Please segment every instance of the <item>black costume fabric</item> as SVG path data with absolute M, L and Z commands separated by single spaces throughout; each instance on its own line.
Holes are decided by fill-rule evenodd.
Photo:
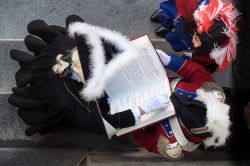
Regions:
M 196 134 L 191 132 L 191 129 L 198 128 L 202 128 L 206 126 L 206 119 L 207 109 L 205 105 L 201 101 L 195 100 L 191 100 L 185 96 L 179 94 L 175 92 L 171 94 L 170 99 L 173 104 L 178 118 L 179 118 L 186 128 L 188 130 L 195 136 L 197 137 L 204 138 L 211 137 L 212 135 L 213 134 L 209 132 L 205 132 L 200 134 Z
M 250 141 L 249 143 L 250 137 L 250 130 L 248 129 L 245 121 L 243 111 L 244 113 L 244 108 L 250 100 L 250 95 L 249 97 L 250 90 L 248 89 L 236 89 L 238 88 L 233 89 L 227 88 L 223 88 L 225 92 L 226 96 L 226 102 L 230 104 L 230 117 L 232 122 L 231 129 L 230 127 L 231 134 L 226 143 L 225 147 L 222 147 L 223 151 L 239 155 L 245 154 L 250 152 Z
M 88 132 L 100 134 L 104 134 L 105 131 L 102 119 L 100 113 L 100 111 L 110 123 L 115 125 L 116 128 L 134 125 L 135 121 L 131 111 L 129 110 L 122 114 L 108 115 L 108 107 L 106 100 L 102 99 L 96 102 L 95 101 L 87 102 L 80 97 L 79 92 L 84 85 L 68 77 L 63 77 L 53 72 L 52 68 L 55 64 L 57 55 L 60 54 L 67 55 L 72 48 L 76 47 L 76 41 L 70 38 L 69 37 L 65 28 L 57 26 L 48 26 L 43 20 L 37 20 L 30 23 L 27 28 L 30 35 L 26 36 L 25 43 L 29 51 L 33 52 L 33 55 L 24 52 L 19 50 L 11 50 L 10 56 L 19 63 L 20 67 L 15 76 L 17 86 L 12 89 L 13 93 L 9 98 L 9 103 L 17 107 L 18 107 L 18 114 L 29 127 L 25 131 L 28 136 L 38 133 L 43 134 L 67 127 L 71 127 Z M 76 16 L 69 16 L 66 21 L 67 25 L 73 21 L 84 21 Z M 121 125 L 121 122 L 125 122 L 124 118 L 128 120 L 128 122 Z M 83 50 L 88 50 L 87 45 L 86 48 L 80 48 Z M 80 55 L 84 57 L 88 55 Z
M 214 20 L 214 23 L 210 30 L 209 28 L 208 34 L 205 32 L 201 33 L 199 36 L 199 37 L 201 41 L 201 46 L 197 48 L 195 48 L 195 52 L 200 55 L 202 55 L 210 53 L 212 49 L 213 49 L 217 46 L 219 46 L 223 44 L 228 38 L 226 34 L 225 33 L 226 27 L 224 23 L 222 21 L 218 20 Z

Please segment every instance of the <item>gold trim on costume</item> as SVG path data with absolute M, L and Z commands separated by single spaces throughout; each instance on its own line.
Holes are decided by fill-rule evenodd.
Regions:
M 176 160 L 181 159 L 184 155 L 182 151 L 182 148 L 178 142 L 174 143 L 170 143 L 168 139 L 165 137 L 161 135 L 160 135 L 157 145 L 158 152 L 165 157 L 172 160 Z

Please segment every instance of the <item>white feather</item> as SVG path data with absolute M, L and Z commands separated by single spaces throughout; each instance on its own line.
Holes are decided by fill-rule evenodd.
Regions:
M 211 60 L 212 59 L 214 59 L 217 64 L 220 65 L 221 65 L 225 58 L 227 53 L 228 46 L 224 47 L 220 47 L 214 46 L 216 47 L 212 49 L 210 53 Z

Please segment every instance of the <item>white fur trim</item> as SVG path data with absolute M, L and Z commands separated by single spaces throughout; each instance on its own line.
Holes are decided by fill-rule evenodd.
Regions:
M 217 147 L 225 144 L 226 140 L 230 134 L 230 133 L 229 129 L 231 124 L 229 114 L 229 109 L 230 109 L 229 105 L 223 103 L 218 100 L 212 93 L 208 92 L 207 92 L 203 89 L 199 89 L 196 91 L 197 95 L 196 101 L 197 100 L 198 100 L 202 102 L 206 105 L 207 111 L 206 119 L 207 118 L 206 126 L 211 133 L 212 131 L 212 137 L 211 137 L 206 138 L 203 142 L 206 147 L 212 146 Z
M 106 81 L 110 79 L 116 73 L 126 65 L 136 58 L 139 54 L 139 52 L 129 41 L 126 37 L 117 32 L 104 28 L 95 26 L 80 22 L 70 23 L 68 30 L 71 37 L 74 37 L 75 32 L 79 35 L 84 35 L 89 45 L 91 45 L 93 49 L 91 50 L 90 61 L 91 74 L 90 79 L 86 81 L 86 85 L 81 92 L 81 95 L 87 100 L 94 100 L 102 95 L 105 87 Z M 109 61 L 109 63 L 105 65 L 105 54 L 104 49 L 102 45 L 101 39 L 104 39 L 105 41 L 114 45 L 123 52 L 116 54 L 113 59 Z

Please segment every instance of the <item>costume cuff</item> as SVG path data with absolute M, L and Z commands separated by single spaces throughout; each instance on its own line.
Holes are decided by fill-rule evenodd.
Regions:
M 173 55 L 171 55 L 170 61 L 168 65 L 167 64 L 167 69 L 174 70 L 172 71 L 178 72 L 183 65 L 185 61 L 186 60 L 182 57 L 178 57 Z
M 172 57 L 168 55 L 164 52 L 162 50 L 156 49 L 156 51 L 160 58 L 164 66 L 167 66 L 169 63 L 171 58 Z
M 138 107 L 134 107 L 136 108 L 132 108 L 131 111 L 132 112 L 135 119 L 135 123 L 139 122 L 141 119 L 141 114 Z

